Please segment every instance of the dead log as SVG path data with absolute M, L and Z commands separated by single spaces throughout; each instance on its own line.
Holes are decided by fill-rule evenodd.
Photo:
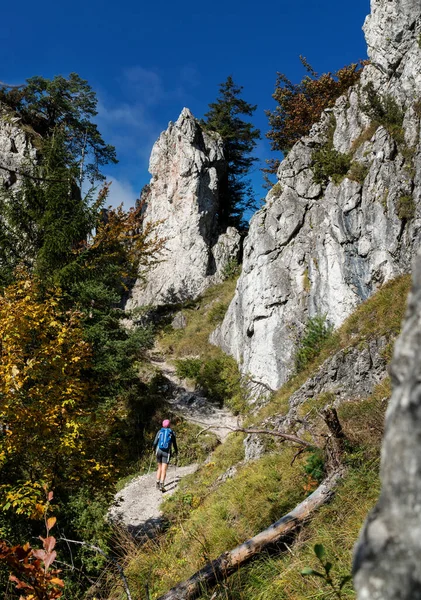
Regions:
M 157 600 L 192 600 L 203 594 L 204 588 L 211 586 L 225 579 L 245 563 L 267 547 L 278 542 L 284 537 L 292 532 L 310 517 L 312 513 L 331 498 L 335 487 L 342 475 L 342 470 L 338 470 L 325 479 L 315 491 L 289 513 L 263 531 L 232 550 L 225 552 L 198 571 L 190 578 L 174 587 Z

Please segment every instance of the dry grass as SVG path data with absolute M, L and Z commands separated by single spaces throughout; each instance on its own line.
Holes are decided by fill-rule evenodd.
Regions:
M 158 339 L 159 345 L 165 354 L 172 358 L 182 358 L 190 356 L 200 356 L 213 357 L 218 355 L 219 349 L 208 343 L 209 335 L 222 320 L 229 305 L 234 295 L 237 278 L 231 278 L 218 285 L 207 290 L 201 298 L 191 303 L 182 311 L 187 321 L 185 329 L 174 330 L 171 326 L 167 326 L 161 333 Z

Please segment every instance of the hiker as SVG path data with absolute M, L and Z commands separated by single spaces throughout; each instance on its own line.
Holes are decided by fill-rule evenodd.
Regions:
M 162 428 L 157 433 L 153 445 L 153 449 L 156 450 L 157 464 L 158 462 L 156 486 L 160 491 L 165 492 L 164 484 L 171 455 L 171 448 L 174 447 L 174 453 L 178 456 L 178 451 L 175 432 L 170 427 L 170 421 L 166 418 L 162 423 Z

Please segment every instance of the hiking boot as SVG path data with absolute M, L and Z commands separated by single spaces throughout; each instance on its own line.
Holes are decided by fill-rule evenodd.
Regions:
M 161 483 L 161 485 L 160 489 L 162 493 L 165 493 L 166 491 L 164 484 L 165 483 Z
M 161 483 L 160 481 L 156 481 L 156 489 L 159 490 L 161 489 Z

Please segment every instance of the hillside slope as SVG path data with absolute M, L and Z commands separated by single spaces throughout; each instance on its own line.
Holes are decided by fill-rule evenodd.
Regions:
M 343 458 L 346 474 L 332 503 L 321 509 L 307 527 L 270 555 L 265 555 L 239 571 L 220 587 L 203 593 L 203 598 L 259 598 L 267 600 L 277 598 L 313 598 L 315 593 L 322 593 L 324 584 L 321 578 L 303 579 L 299 571 L 306 566 L 316 566 L 312 548 L 315 543 L 322 543 L 337 572 L 350 573 L 352 549 L 365 516 L 376 500 L 379 487 L 378 477 L 379 449 L 390 386 L 387 365 L 404 314 L 410 277 L 404 276 L 382 287 L 375 295 L 360 306 L 338 331 L 325 340 L 319 354 L 259 410 L 246 416 L 245 425 L 293 433 L 314 444 L 308 451 L 297 453 L 299 448 L 271 437 L 233 433 L 203 464 L 196 473 L 182 480 L 179 491 L 162 506 L 169 526 L 162 536 L 127 554 L 125 567 L 133 597 L 141 599 L 146 584 L 152 598 L 157 598 L 179 581 L 188 577 L 210 560 L 254 535 L 286 513 L 315 489 L 324 476 L 326 467 L 324 449 L 327 431 L 320 411 L 325 405 L 336 406 L 347 440 L 346 452 Z M 188 317 L 195 319 L 198 311 L 186 309 L 187 326 L 185 330 L 171 332 L 168 326 L 165 335 L 176 335 L 178 348 L 183 348 L 183 339 L 192 347 L 195 343 Z M 206 330 L 206 315 L 213 309 L 204 301 L 202 319 Z M 209 358 L 206 352 L 216 350 L 206 346 L 200 358 L 205 363 Z M 345 597 L 355 597 L 349 583 L 343 592 Z M 352 379 L 358 370 L 359 376 L 358 386 L 353 386 Z M 201 338 L 201 330 L 196 321 L 197 337 Z M 354 365 L 354 375 L 350 376 L 350 364 Z M 119 598 L 118 592 L 110 596 L 113 600 Z

